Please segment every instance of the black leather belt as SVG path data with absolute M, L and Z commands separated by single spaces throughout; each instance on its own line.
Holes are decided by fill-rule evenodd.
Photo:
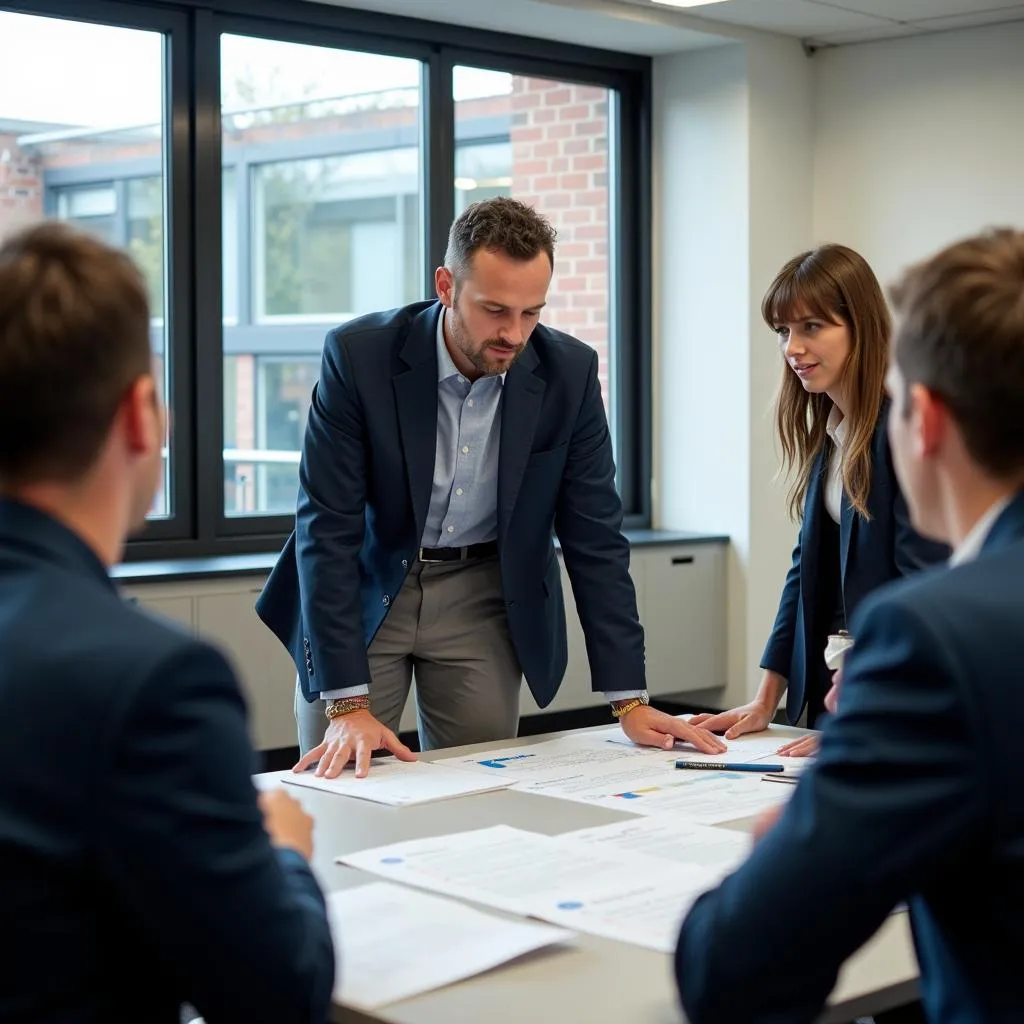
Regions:
M 459 561 L 463 561 L 473 558 L 482 558 L 496 554 L 498 549 L 496 540 L 459 547 L 437 548 L 420 548 L 419 553 L 419 560 L 425 564 Z

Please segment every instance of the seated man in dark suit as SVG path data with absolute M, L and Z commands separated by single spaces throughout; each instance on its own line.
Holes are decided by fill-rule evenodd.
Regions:
M 776 822 L 767 821 L 748 863 L 694 905 L 682 928 L 675 965 L 682 1002 L 692 1024 L 815 1021 L 845 959 L 870 937 L 899 902 L 908 900 L 921 974 L 922 1001 L 929 1020 L 946 1024 L 993 1024 L 1022 1020 L 1019 956 L 1024 945 L 1024 760 L 1020 755 L 1024 699 L 1021 664 L 1024 581 L 1024 233 L 1003 230 L 958 243 L 909 271 L 892 291 L 898 318 L 889 385 L 892 401 L 889 427 L 895 466 L 917 530 L 952 545 L 951 568 L 934 569 L 876 592 L 856 615 L 856 644 L 846 657 L 838 712 L 823 730 L 820 754 Z
M 534 209 L 511 198 L 500 197 L 469 205 L 451 227 L 445 263 L 434 275 L 438 299 L 359 318 L 328 333 L 304 439 L 296 526 L 256 606 L 261 618 L 290 651 L 298 672 L 299 770 L 318 760 L 317 773 L 335 776 L 354 757 L 358 776 L 367 772 L 372 750 L 383 747 L 406 759 L 413 756 L 394 735 L 415 674 L 421 745 L 428 749 L 516 735 L 523 675 L 540 707 L 547 707 L 559 688 L 567 663 L 566 621 L 553 533 L 558 535 L 584 634 L 594 690 L 603 692 L 627 735 L 636 742 L 667 747 L 682 738 L 708 754 L 726 749 L 718 738 L 647 705 L 643 635 L 637 612 L 612 451 L 594 348 L 540 323 L 554 267 L 554 229 Z
M 329 1008 L 335 960 L 321 893 L 307 863 L 312 849 L 312 822 L 292 799 L 279 792 L 257 799 L 243 701 L 233 671 L 216 651 L 122 602 L 107 573 L 120 558 L 128 530 L 141 526 L 161 472 L 164 415 L 151 369 L 148 304 L 141 274 L 126 256 L 87 236 L 53 223 L 30 229 L 0 246 L 0 777 L 0 929 L 5 937 L 0 982 L 0 1021 L 177 1023 L 182 1003 L 192 1003 L 209 1023 L 245 1021 L 323 1023 Z

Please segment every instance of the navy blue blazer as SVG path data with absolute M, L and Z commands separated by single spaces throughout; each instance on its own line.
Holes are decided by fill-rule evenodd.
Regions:
M 1020 953 L 1024 946 L 1024 765 L 1019 726 L 1024 717 L 1020 638 L 1024 614 L 1024 495 L 1022 491 L 996 522 L 977 561 L 949 570 L 937 569 L 885 587 L 866 601 L 853 620 L 858 641 L 846 659 L 841 709 L 824 724 L 818 761 L 806 772 L 776 827 L 760 842 L 744 866 L 695 904 L 681 931 L 675 964 L 681 999 L 692 1024 L 799 1022 L 815 1020 L 845 959 L 864 943 L 900 901 L 909 901 L 925 1009 L 930 1020 L 950 1024 L 997 1024 L 1021 1021 Z
M 823 558 L 836 558 L 836 552 L 822 542 L 823 521 L 828 514 L 823 500 L 831 441 L 819 453 L 805 499 L 802 522 L 773 628 L 762 657 L 761 668 L 776 672 L 788 680 L 786 710 L 790 725 L 798 722 L 813 687 L 809 684 L 817 672 L 824 680 L 824 640 L 836 608 L 836 593 L 818 594 L 819 569 Z M 909 513 L 893 469 L 887 433 L 888 400 L 884 400 L 872 439 L 872 473 L 867 505 L 871 518 L 866 520 L 856 513 L 844 491 L 841 511 L 839 557 L 843 605 L 848 624 L 864 597 L 883 584 L 949 558 L 949 547 L 923 538 L 910 526 Z
M 428 510 L 434 471 L 438 404 L 436 334 L 440 303 L 425 302 L 361 318 L 328 333 L 304 441 L 295 527 L 256 605 L 259 616 L 291 652 L 305 696 L 371 681 L 366 650 L 416 558 Z M 644 638 L 629 572 L 629 545 L 621 531 L 623 510 L 616 489 L 611 438 L 601 398 L 597 354 L 581 342 L 542 325 L 535 327 L 526 350 L 507 372 L 503 388 L 498 479 L 498 544 L 503 590 L 511 637 L 526 680 L 540 708 L 548 705 L 558 691 L 567 663 L 567 635 L 562 591 L 552 532 L 557 532 L 585 636 L 594 690 L 644 688 Z
M 225 660 L 212 649 L 123 602 L 91 549 L 56 521 L 21 504 L 0 500 L 0 859 L 0 929 L 5 937 L 0 980 L 0 1020 L 68 1024 L 115 1020 L 178 1024 L 180 1003 L 192 1003 L 208 1021 L 266 1020 L 324 1024 L 334 978 L 334 957 L 322 895 L 306 863 L 295 851 L 274 851 L 266 834 L 251 777 L 254 763 L 240 690 Z

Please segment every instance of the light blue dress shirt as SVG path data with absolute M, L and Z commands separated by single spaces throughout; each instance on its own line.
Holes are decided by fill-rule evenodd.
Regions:
M 435 466 L 430 501 L 421 542 L 422 547 L 460 547 L 497 540 L 497 491 L 502 399 L 505 374 L 485 376 L 471 382 L 455 367 L 444 338 L 444 310 L 437 326 L 438 402 Z
M 471 383 L 456 367 L 448 350 L 444 335 L 445 310 L 441 310 L 436 333 L 438 373 L 438 409 L 435 464 L 430 503 L 421 542 L 422 547 L 462 547 L 495 540 L 497 536 L 497 493 L 502 401 L 505 374 L 484 376 Z M 321 692 L 321 697 L 328 700 L 365 695 L 369 692 L 366 684 Z M 628 699 L 638 695 L 640 690 L 606 692 L 608 701 Z

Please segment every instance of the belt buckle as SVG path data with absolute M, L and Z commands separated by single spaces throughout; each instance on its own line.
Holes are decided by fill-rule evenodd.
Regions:
M 428 558 L 424 556 L 425 548 L 421 547 L 419 550 L 418 555 L 419 561 L 424 564 L 440 564 L 445 560 L 436 558 Z

